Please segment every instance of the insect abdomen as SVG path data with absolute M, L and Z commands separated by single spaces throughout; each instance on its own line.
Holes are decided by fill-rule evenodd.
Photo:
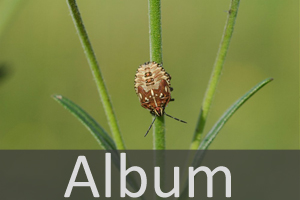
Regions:
M 171 76 L 167 73 L 165 72 L 164 68 L 157 63 L 153 62 L 149 62 L 139 66 L 137 71 L 135 79 L 135 87 L 136 93 L 138 93 L 137 90 L 138 86 L 142 86 L 143 88 L 146 92 L 150 90 L 151 89 L 158 89 L 159 84 L 161 80 L 166 80 L 170 88 L 170 82 Z
M 165 107 L 171 99 L 170 88 L 170 84 L 171 76 L 166 72 L 162 66 L 155 62 L 149 62 L 139 66 L 135 78 L 135 90 L 140 100 L 142 107 L 143 107 L 149 110 L 153 113 L 159 116 L 163 115 Z

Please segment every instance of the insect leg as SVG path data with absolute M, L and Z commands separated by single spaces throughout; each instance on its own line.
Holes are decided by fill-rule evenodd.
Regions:
M 151 128 L 153 124 L 156 119 L 157 115 L 156 117 L 156 114 L 152 122 L 145 135 L 143 136 L 146 137 Z
M 188 123 L 184 121 L 169 115 L 165 113 L 165 115 L 169 117 L 174 119 L 183 123 Z

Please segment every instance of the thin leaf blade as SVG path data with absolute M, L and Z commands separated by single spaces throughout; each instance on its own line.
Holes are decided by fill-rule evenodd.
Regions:
M 120 170 L 120 158 L 119 153 L 113 140 L 100 125 L 86 112 L 80 107 L 70 100 L 60 95 L 54 95 L 53 97 L 56 101 L 62 105 L 70 112 L 80 121 L 81 121 L 92 134 L 104 149 L 111 153 L 112 157 L 112 161 L 118 170 Z M 133 176 L 129 174 L 127 181 L 127 182 L 133 189 L 137 190 L 137 184 Z
M 236 111 L 251 97 L 262 88 L 267 84 L 273 80 L 273 78 L 267 78 L 255 86 L 249 91 L 234 103 L 221 117 L 216 123 L 213 127 L 208 133 L 203 140 L 199 146 L 198 150 L 203 150 L 207 149 L 212 142 L 215 138 L 219 132 L 225 124 Z
M 70 100 L 60 95 L 54 95 L 53 98 L 75 116 L 79 121 L 83 123 L 83 124 L 92 134 L 102 147 L 106 150 L 116 150 L 116 146 L 113 140 L 112 139 L 102 127 L 85 111 L 80 107 L 76 104 Z
M 209 146 L 217 135 L 221 129 L 229 119 L 246 101 L 263 87 L 267 84 L 273 80 L 273 78 L 268 78 L 258 84 L 249 91 L 234 103 L 222 116 L 213 127 L 206 136 L 203 140 L 201 144 L 200 144 L 197 152 L 193 160 L 192 165 L 194 168 L 199 167 L 201 163 L 205 156 L 206 151 L 205 151 Z M 186 181 L 184 185 L 184 188 L 181 193 L 179 200 L 189 199 L 188 198 L 188 182 Z

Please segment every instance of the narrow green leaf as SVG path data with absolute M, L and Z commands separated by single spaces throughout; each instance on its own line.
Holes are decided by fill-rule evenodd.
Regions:
M 246 101 L 257 92 L 264 86 L 274 79 L 272 78 L 268 78 L 258 84 L 254 87 L 248 92 L 234 103 L 222 116 L 208 133 L 203 140 L 200 145 L 198 149 L 203 150 L 207 149 L 212 142 L 215 138 L 221 129 L 230 118 Z
M 118 170 L 120 170 L 120 160 L 119 153 L 114 142 L 111 138 L 101 126 L 88 114 L 80 107 L 70 100 L 60 95 L 54 95 L 53 98 L 62 105 L 75 116 L 78 120 L 82 122 L 92 134 L 104 149 L 111 153 L 112 157 L 112 161 L 115 165 Z M 128 184 L 134 189 L 137 190 L 138 187 L 134 178 L 131 174 L 127 180 Z
M 205 151 L 209 146 L 217 135 L 221 129 L 229 119 L 246 101 L 257 92 L 264 86 L 273 80 L 273 78 L 268 78 L 258 84 L 234 103 L 222 116 L 213 127 L 206 136 L 200 145 L 193 160 L 192 165 L 194 168 L 199 167 L 205 155 L 206 151 Z M 188 199 L 188 182 L 186 181 L 184 185 L 184 189 L 183 189 L 179 199 L 180 200 Z
M 54 95 L 53 97 L 56 101 L 62 105 L 69 111 L 80 121 L 81 121 L 92 134 L 103 148 L 106 150 L 116 150 L 116 146 L 114 142 L 111 138 L 101 126 L 86 112 L 80 107 L 70 100 L 60 95 Z

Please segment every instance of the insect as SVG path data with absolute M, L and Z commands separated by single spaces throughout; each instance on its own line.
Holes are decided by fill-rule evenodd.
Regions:
M 184 123 L 188 123 L 184 121 L 171 116 L 165 113 L 165 108 L 170 101 L 175 101 L 171 97 L 171 92 L 173 89 L 170 84 L 171 76 L 165 70 L 161 65 L 155 62 L 147 62 L 141 65 L 140 65 L 136 72 L 134 84 L 136 93 L 138 96 L 142 107 L 149 109 L 151 114 L 155 116 L 152 122 L 145 135 L 146 136 L 151 128 L 157 116 L 161 116 L 165 114 L 167 116 Z

